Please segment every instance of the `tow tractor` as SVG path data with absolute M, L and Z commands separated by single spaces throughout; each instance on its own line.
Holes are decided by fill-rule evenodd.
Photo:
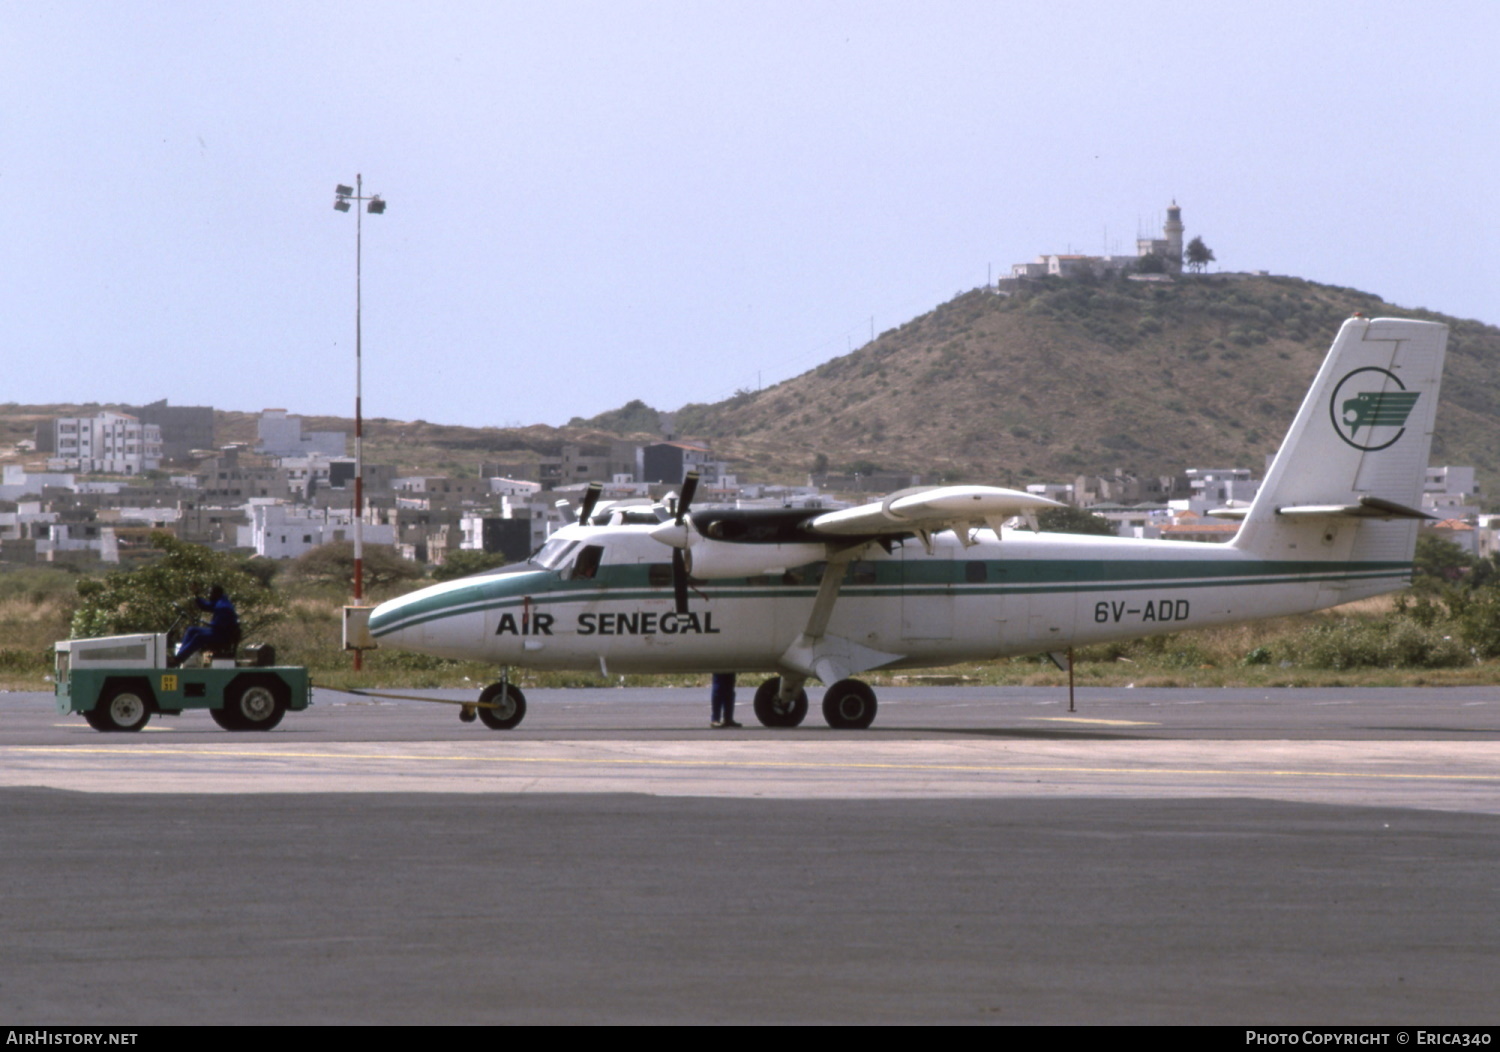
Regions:
M 173 667 L 167 662 L 172 652 L 167 632 L 60 641 L 55 644 L 55 701 L 60 714 L 80 713 L 91 727 L 100 731 L 140 731 L 154 714 L 177 715 L 188 709 L 207 709 L 217 726 L 230 731 L 267 731 L 278 725 L 286 712 L 306 710 L 311 700 L 311 679 L 305 667 L 275 665 L 275 649 L 267 645 L 246 647 L 247 659 L 238 662 L 233 656 L 213 655 L 204 666 Z

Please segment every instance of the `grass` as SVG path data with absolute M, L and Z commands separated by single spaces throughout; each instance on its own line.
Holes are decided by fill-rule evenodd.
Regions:
M 1307 640 L 1333 634 L 1381 633 L 1403 622 L 1392 597 L 1381 597 L 1317 613 L 1080 648 L 1075 655 L 1075 683 L 1087 687 L 1361 687 L 1486 685 L 1500 682 L 1500 661 L 1475 661 L 1461 655 L 1464 663 L 1447 668 L 1312 667 Z M 498 677 L 494 666 L 392 651 L 366 653 L 364 672 L 354 673 L 351 657 L 341 646 L 338 610 L 343 596 L 328 590 L 309 589 L 286 597 L 284 619 L 259 640 L 275 644 L 281 662 L 308 666 L 319 686 L 403 690 L 479 688 Z M 66 637 L 73 597 L 46 575 L 0 574 L 0 690 L 51 690 L 52 642 Z M 876 671 L 861 675 L 876 688 L 934 682 L 980 686 L 1067 686 L 1067 675 L 1042 656 L 1027 656 L 930 670 Z M 518 669 L 514 679 L 521 687 L 642 687 L 707 689 L 707 675 L 645 675 L 605 676 L 593 671 L 546 672 Z

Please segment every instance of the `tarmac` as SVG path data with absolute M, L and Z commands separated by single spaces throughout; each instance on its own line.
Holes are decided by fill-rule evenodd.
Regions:
M 508 733 L 459 722 L 456 707 L 318 693 L 314 707 L 265 734 L 225 734 L 202 713 L 153 720 L 141 734 L 100 734 L 52 710 L 50 694 L 0 694 L 0 880 L 0 1019 L 12 1025 L 202 1023 L 976 1022 L 980 1023 L 1493 1024 L 1494 966 L 1500 935 L 1500 692 L 1486 688 L 1391 690 L 1080 690 L 1072 713 L 1064 692 L 1042 688 L 883 688 L 876 726 L 865 732 L 831 732 L 814 711 L 798 730 L 745 729 L 709 730 L 707 690 L 531 690 L 526 722 Z

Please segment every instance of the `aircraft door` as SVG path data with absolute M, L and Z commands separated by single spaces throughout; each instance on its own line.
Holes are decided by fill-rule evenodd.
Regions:
M 953 638 L 955 595 L 953 576 L 956 566 L 951 545 L 935 545 L 931 556 L 917 540 L 906 540 L 900 548 L 901 574 L 901 606 L 902 638 L 906 640 L 947 640 Z

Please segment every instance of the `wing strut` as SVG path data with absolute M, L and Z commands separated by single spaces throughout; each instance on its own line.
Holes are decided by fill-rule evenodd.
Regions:
M 884 653 L 840 637 L 827 635 L 826 631 L 848 567 L 868 546 L 867 541 L 830 553 L 814 604 L 802 633 L 777 662 L 782 669 L 817 678 L 826 684 L 832 684 L 857 672 L 899 661 L 900 655 Z

